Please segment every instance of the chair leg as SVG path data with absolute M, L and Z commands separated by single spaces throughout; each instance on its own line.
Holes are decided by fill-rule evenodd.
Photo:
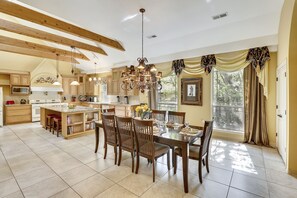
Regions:
M 175 150 L 174 152 L 175 148 L 173 147 L 171 147 L 172 159 L 172 166 L 175 166 L 175 163 L 173 158 L 174 154 Z
M 117 163 L 117 146 L 114 146 L 115 160 L 115 166 Z
M 152 160 L 153 170 L 153 182 L 155 182 L 155 160 Z
M 202 162 L 203 166 L 205 166 L 205 159 L 203 157 Z
M 105 150 L 104 151 L 104 159 L 106 159 L 107 151 L 107 144 L 105 142 L 104 146 Z
M 174 162 L 174 174 L 176 174 L 177 168 L 177 156 L 174 152 L 173 156 Z
M 59 123 L 57 123 L 57 137 L 59 137 L 59 129 L 60 131 L 59 127 Z
M 199 179 L 200 183 L 202 184 L 202 161 L 203 160 L 199 159 L 199 167 L 198 165 Z
M 137 152 L 136 161 L 136 169 L 135 173 L 138 174 L 139 164 L 139 154 Z
M 208 153 L 206 156 L 206 167 L 208 174 L 209 172 L 209 166 Z
M 118 165 L 119 167 L 121 163 L 122 153 L 122 149 L 123 148 L 119 147 L 119 154 Z
M 134 155 L 132 150 L 131 154 L 132 160 L 132 172 L 134 172 Z
M 170 169 L 170 150 L 168 150 L 167 155 L 167 167 L 169 171 Z

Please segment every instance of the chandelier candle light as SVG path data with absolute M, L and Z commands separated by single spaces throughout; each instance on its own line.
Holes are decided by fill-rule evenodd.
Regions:
M 145 9 L 141 8 L 140 11 L 142 15 L 142 55 L 140 59 L 140 56 L 137 60 L 139 64 L 137 68 L 135 68 L 132 64 L 128 69 L 128 67 L 123 71 L 121 75 L 122 81 L 121 88 L 128 91 L 134 89 L 135 87 L 141 91 L 142 94 L 146 91 L 144 90 L 150 90 L 151 88 L 159 90 L 163 89 L 162 88 L 161 82 L 162 72 L 157 72 L 155 65 L 151 64 L 145 64 L 148 62 L 147 58 L 143 56 L 144 52 L 143 47 L 144 35 L 143 26 L 144 22 L 143 20 Z
M 97 86 L 101 84 L 106 84 L 106 81 L 101 79 L 99 76 L 97 79 L 96 75 L 97 77 L 97 64 L 98 63 L 94 62 L 95 66 L 95 75 L 92 79 L 92 77 L 89 78 L 89 82 L 94 81 L 96 86 Z

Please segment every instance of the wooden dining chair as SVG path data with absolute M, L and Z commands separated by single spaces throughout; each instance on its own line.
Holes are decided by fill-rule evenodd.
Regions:
M 134 172 L 134 155 L 135 147 L 133 131 L 132 126 L 132 118 L 130 117 L 116 117 L 116 122 L 118 134 L 119 150 L 119 154 L 118 165 L 119 167 L 121 163 L 122 153 L 122 149 L 131 153 L 132 161 L 132 172 Z
M 115 108 L 111 108 L 107 109 L 102 109 L 102 113 L 104 114 L 115 115 Z
M 202 164 L 205 165 L 206 165 L 207 172 L 209 173 L 209 148 L 210 140 L 212 135 L 213 127 L 213 121 L 205 121 L 203 132 L 203 134 L 201 138 L 201 144 L 197 145 L 198 144 L 191 144 L 189 147 L 189 159 L 198 160 L 198 166 L 199 180 L 201 184 L 202 182 Z M 181 148 L 176 148 L 174 154 L 174 174 L 176 174 L 177 166 L 177 155 L 180 156 L 181 156 L 182 150 L 181 152 Z M 206 159 L 206 164 L 205 162 Z
M 134 131 L 136 142 L 136 152 L 137 156 L 136 161 L 136 169 L 135 173 L 137 174 L 138 173 L 139 165 L 139 156 L 141 156 L 146 158 L 152 162 L 153 168 L 153 182 L 155 182 L 155 160 L 159 157 L 164 155 L 167 154 L 167 165 L 168 171 L 170 168 L 170 159 L 169 152 L 170 148 L 168 146 L 154 142 L 153 137 L 153 121 L 149 120 L 141 120 L 135 119 L 133 120 L 134 124 Z
M 117 147 L 118 143 L 116 130 L 115 123 L 115 119 L 114 115 L 110 115 L 102 114 L 102 122 L 104 134 L 104 149 L 105 147 L 104 155 L 104 159 L 106 159 L 107 151 L 107 145 L 110 145 L 114 147 L 115 159 L 115 165 L 117 162 Z
M 152 118 L 157 120 L 160 121 L 165 121 L 166 119 L 166 111 L 158 110 L 152 110 Z
M 172 123 L 185 124 L 185 117 L 186 113 L 184 112 L 180 112 L 168 111 L 168 122 Z

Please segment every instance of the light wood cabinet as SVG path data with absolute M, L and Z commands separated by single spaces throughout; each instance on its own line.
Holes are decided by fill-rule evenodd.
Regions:
M 63 77 L 62 79 L 63 95 L 77 95 L 78 93 L 78 86 L 74 86 L 70 85 L 72 81 L 77 80 L 77 78 L 73 77 Z
M 13 85 L 28 86 L 30 86 L 30 75 L 22 74 L 10 74 L 10 84 Z
M 77 94 L 80 95 L 84 95 L 86 94 L 85 89 L 86 79 L 85 75 L 78 75 L 78 81 L 80 84 L 77 88 Z
M 128 96 L 132 96 L 139 95 L 139 91 L 135 85 L 134 89 L 128 91 L 122 86 L 126 86 L 128 85 L 123 85 L 122 82 L 121 75 L 123 70 L 125 70 L 125 67 L 120 67 L 122 68 L 118 68 L 112 69 L 112 75 L 110 79 L 108 79 L 107 84 L 107 95 L 111 95 Z
M 32 122 L 32 106 L 30 105 L 10 105 L 12 106 L 6 105 L 5 108 L 5 123 L 6 125 L 13 124 L 21 123 Z
M 99 95 L 100 91 L 100 86 L 95 84 L 95 82 L 93 81 L 86 81 L 85 86 L 86 84 L 85 89 L 85 91 L 86 95 L 97 96 Z

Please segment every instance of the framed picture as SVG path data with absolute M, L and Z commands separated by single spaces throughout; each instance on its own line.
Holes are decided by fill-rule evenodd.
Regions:
M 202 78 L 184 78 L 182 79 L 181 80 L 181 104 L 184 105 L 195 105 L 202 106 Z

